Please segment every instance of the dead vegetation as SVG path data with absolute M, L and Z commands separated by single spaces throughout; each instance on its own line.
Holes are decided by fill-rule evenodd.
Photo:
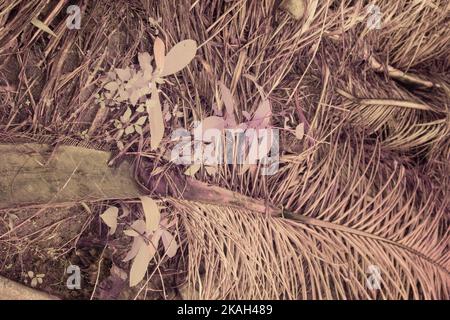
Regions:
M 162 244 L 154 254 L 144 280 L 136 287 L 122 292 L 128 285 L 129 264 L 122 261 L 131 248 L 130 238 L 122 232 L 145 215 L 139 200 L 83 203 L 52 220 L 56 203 L 43 203 L 39 209 L 31 208 L 19 215 L 12 206 L 0 212 L 0 273 L 18 281 L 38 259 L 54 281 L 44 283 L 44 290 L 66 297 L 164 299 L 182 298 L 223 299 L 448 299 L 450 290 L 449 221 L 450 144 L 449 131 L 450 62 L 449 1 L 437 0 L 363 1 L 303 0 L 303 13 L 290 14 L 276 8 L 277 1 L 174 0 L 78 1 L 81 12 L 81 30 L 66 27 L 68 1 L 8 0 L 0 3 L 0 142 L 8 144 L 43 138 L 55 148 L 69 138 L 88 146 L 96 146 L 113 151 L 109 164 L 116 167 L 124 160 L 134 162 L 134 174 L 144 194 L 156 200 L 169 221 L 178 219 L 172 230 L 180 247 L 175 257 L 168 258 Z M 202 165 L 189 173 L 199 184 L 184 175 L 189 166 L 174 165 L 166 157 L 175 145 L 170 136 L 175 129 L 192 130 L 195 122 L 226 113 L 231 97 L 236 124 L 245 123 L 266 99 L 270 104 L 270 127 L 280 129 L 280 165 L 275 175 L 261 175 L 261 165 L 218 165 L 213 171 Z M 111 72 L 132 67 L 139 72 L 143 52 L 153 53 L 160 38 L 168 49 L 189 38 L 197 43 L 196 55 L 186 68 L 158 83 L 163 132 L 155 133 L 149 122 L 160 115 L 138 120 L 149 115 L 136 104 L 122 100 L 109 107 L 104 98 Z M 68 262 L 85 266 L 87 276 L 82 291 L 65 291 L 65 267 Z M 121 209 L 117 231 L 111 236 L 97 215 L 104 212 L 109 204 Z M 80 219 L 76 235 L 57 243 L 41 241 L 40 236 L 56 237 L 67 234 L 70 219 Z M 381 271 L 381 289 L 371 291 L 365 283 L 374 265 Z M 369 4 L 378 5 L 381 15 L 381 28 L 369 28 Z M 36 248 L 58 248 L 56 263 L 49 255 L 36 256 Z M 31 258 L 26 267 L 17 263 L 26 256 Z M 142 96 L 154 96 L 156 92 L 144 92 Z M 222 84 L 230 90 L 225 95 Z

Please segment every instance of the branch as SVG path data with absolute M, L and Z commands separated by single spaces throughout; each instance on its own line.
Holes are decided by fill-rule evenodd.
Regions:
M 387 70 L 388 75 L 392 78 L 400 81 L 429 88 L 437 87 L 441 87 L 441 86 L 430 81 L 424 80 L 415 75 L 405 73 L 393 67 L 388 65 Z M 382 64 L 377 61 L 374 57 L 370 57 L 369 62 L 372 68 L 377 72 L 384 72 L 385 70 Z

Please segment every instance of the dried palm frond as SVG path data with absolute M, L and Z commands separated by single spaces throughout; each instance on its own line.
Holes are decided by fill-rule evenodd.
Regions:
M 114 68 L 138 63 L 138 52 L 149 52 L 157 36 L 169 47 L 183 40 L 194 39 L 200 47 L 190 65 L 161 85 L 161 100 L 173 116 L 164 120 L 165 134 L 159 150 L 151 150 L 148 130 L 131 137 L 121 155 L 136 158 L 136 172 L 145 171 L 142 186 L 166 199 L 175 213 L 181 215 L 182 258 L 187 258 L 187 282 L 192 298 L 389 299 L 448 299 L 450 290 L 449 232 L 450 148 L 449 111 L 450 83 L 448 78 L 450 45 L 448 1 L 373 0 L 369 1 L 305 0 L 303 13 L 298 21 L 277 8 L 275 0 L 247 1 L 136 0 L 113 3 L 109 1 L 79 2 L 83 17 L 81 30 L 66 29 L 66 1 L 8 0 L 0 3 L 0 51 L 5 60 L 0 69 L 7 94 L 0 94 L 0 127 L 7 137 L 22 133 L 80 136 L 80 131 L 87 130 L 89 142 L 110 143 L 113 123 L 121 110 L 101 108 L 96 100 L 104 74 Z M 238 165 L 219 166 L 215 175 L 209 175 L 202 167 L 194 177 L 208 187 L 185 190 L 175 174 L 185 170 L 166 162 L 164 155 L 171 147 L 167 133 L 178 128 L 192 128 L 194 121 L 204 119 L 225 107 L 218 83 L 226 83 L 236 101 L 236 119 L 242 123 L 245 113 L 252 114 L 260 103 L 259 85 L 267 96 L 272 106 L 271 126 L 281 130 L 280 165 L 278 172 L 271 176 L 260 176 L 261 166 L 257 165 L 246 171 Z M 368 23 L 372 13 L 366 10 L 370 5 L 380 7 L 381 29 L 372 29 Z M 32 24 L 35 18 L 50 28 L 57 36 L 50 36 Z M 293 130 L 298 125 L 304 125 L 304 139 L 294 138 Z M 226 189 L 228 193 L 210 191 L 219 187 Z M 157 190 L 161 180 L 165 180 L 164 190 Z M 166 194 L 171 187 L 181 192 Z
M 370 1 L 371 4 L 379 7 L 381 22 L 381 27 L 376 34 L 366 26 L 365 30 L 361 33 L 361 37 L 369 36 L 377 34 L 373 38 L 373 47 L 376 51 L 380 51 L 386 59 L 388 58 L 390 64 L 405 71 L 410 68 L 417 66 L 431 60 L 438 60 L 445 61 L 448 57 L 448 52 L 450 49 L 450 33 L 447 31 L 450 26 L 450 21 L 448 15 L 450 8 L 449 2 L 444 0 L 430 1 L 421 0 L 415 1 L 404 0 L 398 1 L 381 0 L 377 1 Z
M 411 243 L 406 237 L 400 237 L 394 241 L 389 238 L 359 231 L 358 228 L 349 228 L 341 224 L 307 219 L 297 222 L 280 218 L 271 218 L 246 210 L 172 199 L 173 204 L 183 216 L 188 244 L 188 283 L 192 295 L 185 298 L 220 299 L 369 299 L 375 298 L 386 299 L 447 299 L 449 290 L 448 256 L 444 260 L 440 255 L 446 244 L 436 235 L 433 240 L 440 244 L 440 249 L 428 248 L 429 235 L 414 240 L 415 247 L 410 247 Z M 377 291 L 369 284 L 373 275 L 370 270 L 380 270 L 380 286 Z M 416 227 L 424 234 L 429 231 L 418 223 Z

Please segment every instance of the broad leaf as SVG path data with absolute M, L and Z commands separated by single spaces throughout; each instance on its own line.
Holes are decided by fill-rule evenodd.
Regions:
M 147 116 L 142 116 L 134 123 L 137 125 L 142 126 L 145 122 L 147 118 Z
M 36 18 L 35 18 L 31 20 L 31 23 L 38 28 L 43 31 L 55 37 L 56 37 L 56 35 L 45 23 L 41 21 Z
M 126 128 L 124 132 L 127 136 L 128 135 L 131 134 L 135 132 L 135 129 L 133 125 L 131 125 L 127 127 Z
M 205 168 L 208 174 L 212 176 L 216 175 L 218 173 L 218 169 L 217 166 L 205 166 Z
M 165 46 L 163 41 L 158 37 L 155 39 L 154 46 L 154 54 L 156 66 L 159 70 L 160 71 L 164 70 L 165 58 Z
M 121 119 L 122 123 L 126 123 L 130 120 L 132 113 L 131 109 L 129 108 L 127 108 L 123 115 L 122 114 Z
M 133 261 L 130 272 L 130 287 L 137 285 L 144 277 L 148 267 L 149 263 L 154 256 L 156 252 L 155 248 L 152 244 L 148 245 L 144 243 L 140 246 L 137 254 Z
M 193 164 L 183 173 L 188 176 L 194 177 L 197 172 L 198 172 L 201 167 L 201 165 L 199 164 Z
M 304 136 L 305 131 L 304 128 L 304 123 L 299 123 L 301 124 L 297 125 L 295 132 L 295 135 L 297 139 L 302 140 Z
M 146 224 L 144 220 L 140 219 L 138 220 L 137 220 L 132 224 L 130 229 L 125 230 L 124 233 L 129 236 L 134 237 L 141 235 L 139 234 L 144 234 L 146 230 Z
M 110 207 L 101 215 L 100 216 L 103 221 L 110 229 L 109 234 L 111 235 L 115 233 L 117 226 L 118 213 L 118 209 L 119 208 L 111 206 L 113 207 Z
M 138 237 L 134 237 L 132 246 L 127 254 L 123 260 L 123 262 L 127 262 L 133 259 L 137 254 L 141 246 L 145 246 L 145 242 L 143 238 L 140 236 L 136 236 Z
M 149 117 L 150 128 L 151 140 L 151 150 L 157 149 L 161 142 L 164 135 L 164 121 L 158 94 L 157 91 L 156 86 L 153 86 L 152 98 L 151 100 L 147 100 L 146 105 L 147 110 Z
M 167 256 L 171 258 L 175 256 L 178 249 L 178 245 L 175 238 L 171 233 L 166 230 L 163 230 L 161 237 Z
M 153 232 L 158 229 L 161 217 L 159 208 L 155 200 L 147 196 L 140 197 L 145 217 L 146 227 L 146 232 L 148 233 Z
M 175 73 L 181 70 L 188 65 L 195 56 L 197 49 L 197 45 L 196 41 L 192 40 L 184 40 L 177 44 L 170 50 L 165 58 L 164 68 L 160 76 L 162 77 L 170 75 Z
M 144 72 L 148 70 L 151 70 L 151 57 L 149 53 L 148 52 L 138 53 L 138 58 L 139 64 L 142 70 L 144 70 Z
M 202 131 L 205 132 L 206 130 L 213 129 L 223 130 L 225 126 L 224 118 L 215 116 L 211 116 L 202 120 L 201 125 Z

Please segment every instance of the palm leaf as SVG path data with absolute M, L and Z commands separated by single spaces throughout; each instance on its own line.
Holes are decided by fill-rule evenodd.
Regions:
M 437 259 L 433 253 L 423 254 L 397 241 L 362 233 L 357 230 L 330 223 L 304 221 L 300 223 L 279 218 L 268 218 L 250 211 L 185 201 L 176 201 L 176 206 L 182 212 L 186 226 L 189 251 L 189 285 L 197 290 L 198 298 L 209 299 L 361 299 L 384 298 L 395 299 L 422 298 L 429 299 L 448 298 L 449 286 L 449 273 L 444 259 Z M 369 279 L 368 271 L 370 266 L 377 266 L 381 272 L 381 290 L 371 290 L 366 283 Z

